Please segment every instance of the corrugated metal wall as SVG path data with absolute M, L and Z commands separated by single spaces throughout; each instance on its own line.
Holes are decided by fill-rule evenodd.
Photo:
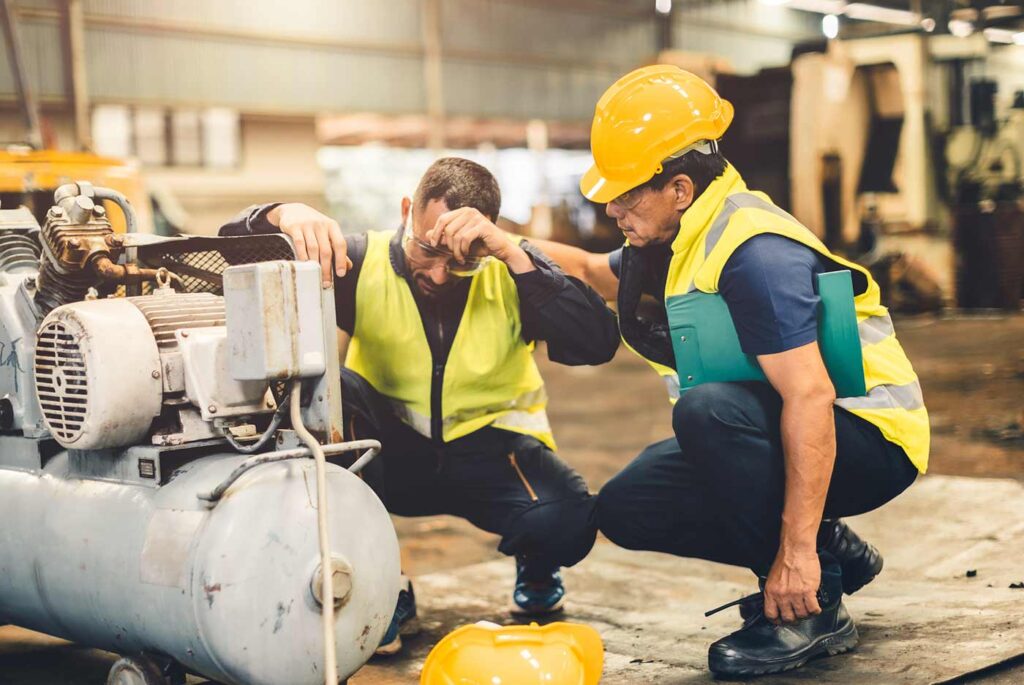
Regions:
M 389 113 L 423 112 L 425 104 L 420 0 L 84 0 L 89 93 L 95 102 L 135 102 L 168 105 L 226 105 L 245 111 L 318 113 L 323 112 L 370 111 Z M 652 0 L 554 0 L 440 0 L 445 110 L 450 114 L 558 119 L 588 119 L 601 92 L 618 76 L 655 55 L 657 37 Z M 734 8 L 746 2 L 687 3 L 676 22 L 677 47 L 725 54 L 742 69 L 756 68 L 766 61 L 785 63 L 790 46 L 784 32 L 792 28 L 762 29 L 758 35 L 744 36 L 728 27 L 750 13 Z M 60 27 L 60 3 L 55 0 L 18 0 L 17 7 L 30 79 L 43 100 L 61 99 L 64 94 L 64 52 Z M 7 68 L 0 70 L 0 99 L 12 98 L 13 81 Z

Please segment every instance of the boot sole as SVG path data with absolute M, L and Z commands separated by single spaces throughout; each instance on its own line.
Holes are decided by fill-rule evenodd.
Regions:
M 528 610 L 521 607 L 513 601 L 510 602 L 509 610 L 512 615 L 518 617 L 541 617 L 563 612 L 565 608 L 565 598 L 564 596 L 554 605 L 545 609 Z
M 715 676 L 739 678 L 746 678 L 785 672 L 801 667 L 809 661 L 818 657 L 833 656 L 844 653 L 852 649 L 858 644 L 859 634 L 852 620 L 847 625 L 813 643 L 800 653 L 789 658 L 770 661 L 754 661 L 740 657 L 723 655 L 712 652 L 709 653 L 709 668 Z

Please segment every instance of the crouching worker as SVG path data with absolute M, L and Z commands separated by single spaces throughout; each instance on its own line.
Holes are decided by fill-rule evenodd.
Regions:
M 710 645 L 709 667 L 717 674 L 734 678 L 794 669 L 814 657 L 839 653 L 855 645 L 859 635 L 841 599 L 871 581 L 882 568 L 881 555 L 837 518 L 874 510 L 903 492 L 927 466 L 930 429 L 918 379 L 895 334 L 875 281 L 867 270 L 830 252 L 820 240 L 761 193 L 748 190 L 738 171 L 719 153 L 717 143 L 732 121 L 733 107 L 698 77 L 675 67 L 657 66 L 634 71 L 612 86 L 598 102 L 591 139 L 595 164 L 580 183 L 584 196 L 604 204 L 628 243 L 608 256 L 553 244 L 542 246 L 570 273 L 579 273 L 610 299 L 617 297 L 622 338 L 663 376 L 675 403 L 671 418 L 676 437 L 651 445 L 600 491 L 598 507 L 599 528 L 614 542 L 629 549 L 652 550 L 751 568 L 759 576 L 761 591 L 740 604 L 744 627 Z M 836 329 L 819 318 L 819 307 L 836 301 L 845 309 L 850 332 L 841 348 L 829 347 Z M 641 314 L 641 297 L 651 296 L 660 304 Z M 830 349 L 841 349 L 836 365 L 824 363 Z M 844 297 L 831 298 L 834 283 L 844 283 Z
M 516 578 L 511 607 L 514 613 L 537 616 L 561 609 L 565 593 L 559 569 L 576 564 L 590 551 L 596 535 L 595 502 L 582 478 L 558 457 L 545 409 L 545 387 L 532 355 L 535 341 L 544 340 L 551 360 L 570 365 L 601 364 L 613 357 L 619 343 L 615 317 L 599 296 L 581 282 L 568 277 L 526 242 L 519 242 L 496 227 L 501 195 L 495 178 L 484 167 L 463 158 L 443 158 L 427 169 L 412 198 L 401 201 L 402 229 L 343 236 L 337 222 L 302 204 L 273 204 L 250 208 L 221 230 L 222 236 L 281 231 L 293 239 L 299 258 L 321 262 L 325 282 L 335 279 L 338 326 L 350 338 L 342 374 L 344 411 L 350 422 L 351 438 L 377 438 L 384 451 L 363 473 L 390 512 L 404 516 L 455 515 L 501 537 L 499 551 L 516 557 Z M 411 583 L 406 581 L 392 623 L 377 653 L 396 653 L 417 612 Z

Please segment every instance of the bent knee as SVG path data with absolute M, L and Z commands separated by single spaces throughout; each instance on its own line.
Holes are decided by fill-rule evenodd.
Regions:
M 639 550 L 646 548 L 643 539 L 641 518 L 643 514 L 637 507 L 638 498 L 632 487 L 622 479 L 615 478 L 605 485 L 596 497 L 596 520 L 598 528 L 603 535 L 615 544 L 626 549 Z
M 531 505 L 514 517 L 505 528 L 499 549 L 506 554 L 524 553 L 545 558 L 560 566 L 567 567 L 576 564 L 588 554 L 596 539 L 597 527 L 595 511 L 596 498 L 586 494 Z

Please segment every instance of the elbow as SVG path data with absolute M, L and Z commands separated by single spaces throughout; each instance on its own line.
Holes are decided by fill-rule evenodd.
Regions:
M 619 348 L 620 340 L 617 327 L 613 319 L 610 326 L 606 328 L 603 338 L 603 344 L 598 348 L 591 365 L 599 365 L 607 363 L 613 360 Z
M 798 404 L 805 407 L 812 407 L 831 408 L 837 398 L 835 389 L 830 379 L 826 378 L 802 385 L 788 396 L 784 396 L 784 401 L 793 404 Z
M 602 365 L 611 362 L 614 358 L 617 352 L 618 346 L 618 342 L 616 339 L 615 344 L 604 347 L 599 354 L 596 354 L 589 364 L 593 366 Z

